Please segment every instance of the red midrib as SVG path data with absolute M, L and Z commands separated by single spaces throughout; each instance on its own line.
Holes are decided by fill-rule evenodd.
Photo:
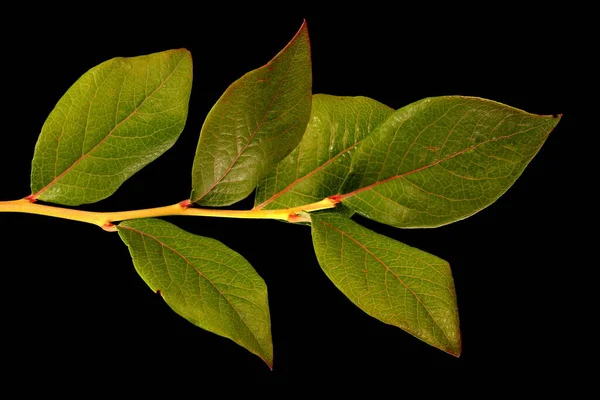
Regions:
M 153 92 L 148 95 L 128 116 L 115 125 L 115 127 L 108 132 L 108 134 L 91 149 L 76 160 L 64 171 L 44 187 L 34 194 L 27 197 L 33 201 L 34 201 L 42 194 L 46 191 L 77 165 L 86 158 L 97 148 L 101 145 L 124 123 L 134 116 L 138 111 L 157 91 L 161 89 L 164 85 L 171 77 L 178 68 L 185 57 L 182 57 L 170 73 Z
M 392 269 L 388 267 L 386 263 L 368 249 L 367 247 L 344 231 L 329 223 L 324 221 L 318 221 L 323 224 L 338 232 L 342 235 L 346 237 L 351 240 L 366 252 L 372 257 L 379 263 L 386 268 L 386 270 L 393 274 L 398 280 L 415 298 L 419 304 L 420 304 L 430 317 L 432 321 L 440 330 L 446 339 L 450 347 L 454 349 L 455 348 L 445 332 L 438 323 L 429 310 L 421 300 L 419 296 L 402 280 L 400 276 L 395 273 Z
M 336 196 L 341 200 L 355 195 L 364 191 L 369 190 L 379 185 L 422 171 L 446 161 L 454 158 L 464 153 L 489 143 L 506 139 L 526 132 L 537 127 L 531 127 L 531 128 L 508 135 L 488 140 L 462 150 L 434 162 L 404 173 L 390 177 L 366 186 L 355 190 L 348 193 Z
M 252 335 L 258 345 L 262 349 L 263 353 L 265 350 L 262 345 L 258 340 L 255 335 L 237 309 L 233 305 L 225 295 L 215 284 L 199 270 L 182 254 L 178 251 L 172 247 L 163 242 L 156 237 L 152 235 L 134 228 L 129 227 L 125 226 L 119 226 L 120 229 L 124 229 L 132 231 L 149 238 L 155 241 L 162 246 L 168 249 L 181 258 L 199 275 L 212 285 L 217 292 L 225 299 L 232 309 L 233 309 Z M 270 363 L 260 355 L 259 355 L 268 365 Z M 266 351 L 265 354 L 269 354 Z
M 259 123 L 251 134 L 243 148 L 239 152 L 225 171 L 205 192 L 191 202 L 195 203 L 200 200 L 219 184 L 228 174 L 232 169 L 238 160 L 248 147 L 259 130 L 262 126 L 267 115 L 272 108 L 275 101 L 278 97 L 282 86 L 286 79 L 292 64 L 293 59 L 296 57 L 299 46 L 297 46 L 289 64 L 282 78 L 278 88 L 273 97 L 269 105 L 265 111 Z M 268 68 L 275 60 L 272 60 L 260 69 Z
M 256 207 L 254 208 L 258 210 L 264 208 L 268 204 L 272 202 L 276 199 L 290 190 L 295 186 L 301 182 L 309 178 L 316 173 L 322 170 L 329 164 L 333 162 L 342 155 L 357 146 L 361 142 L 358 142 L 343 150 L 332 158 L 328 160 L 324 163 L 307 174 L 297 179 L 285 188 L 279 192 L 273 195 L 273 196 Z

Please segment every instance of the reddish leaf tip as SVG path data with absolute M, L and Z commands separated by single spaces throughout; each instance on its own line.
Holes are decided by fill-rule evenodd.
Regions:
M 272 370 L 273 372 L 273 364 L 272 360 L 271 362 L 269 362 L 265 360 L 264 360 L 271 372 Z
M 293 42 L 302 32 L 306 32 L 306 34 L 308 30 L 307 23 L 306 19 L 303 19 L 303 23 L 294 37 L 291 42 Z
M 462 353 L 462 336 L 459 330 L 459 340 L 458 347 L 456 350 L 450 351 L 448 353 L 457 358 L 461 358 L 460 357 Z
M 449 352 L 449 354 L 457 358 L 460 358 L 462 352 L 462 348 L 460 348 L 456 351 Z
M 175 48 L 177 49 L 172 49 L 167 51 L 167 54 L 180 53 L 187 53 L 191 54 L 190 50 L 189 50 L 186 48 Z

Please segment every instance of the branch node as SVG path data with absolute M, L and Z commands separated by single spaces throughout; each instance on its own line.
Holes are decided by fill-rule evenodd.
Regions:
M 30 202 L 31 203 L 35 203 L 37 199 L 35 198 L 34 194 L 32 194 L 24 198 L 26 200 Z
M 337 195 L 329 196 L 328 199 L 333 202 L 334 206 L 335 205 L 339 204 L 342 200 L 343 199 L 343 195 L 339 194 Z
M 190 207 L 192 204 L 191 200 L 189 199 L 187 199 L 182 201 L 178 204 L 183 208 L 186 209 Z
M 287 221 L 291 223 L 307 222 L 311 222 L 310 217 L 307 213 L 302 212 L 298 213 L 293 212 L 288 215 Z
M 108 222 L 103 225 L 100 227 L 104 230 L 108 232 L 116 232 L 117 230 L 117 226 L 110 222 Z

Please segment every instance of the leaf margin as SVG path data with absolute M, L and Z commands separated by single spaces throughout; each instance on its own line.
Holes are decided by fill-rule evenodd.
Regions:
M 199 328 L 230 340 L 263 360 L 272 371 L 273 367 L 273 346 L 271 328 L 270 309 L 268 299 L 268 289 L 264 280 L 244 257 L 237 252 L 216 239 L 192 234 L 166 221 L 156 218 L 144 218 L 124 221 L 117 225 L 117 230 L 122 240 L 126 245 L 130 253 L 136 271 L 153 292 L 160 294 L 167 305 L 177 314 Z M 229 305 L 239 318 L 239 319 L 252 335 L 261 350 L 251 348 L 240 340 L 226 334 L 216 332 L 208 327 L 202 325 L 190 315 L 184 315 L 184 311 L 180 304 L 175 304 L 167 298 L 167 291 L 163 288 L 153 287 L 146 277 L 137 255 L 138 250 L 134 249 L 133 245 L 124 232 L 136 234 L 142 237 L 147 237 L 153 240 L 164 249 L 166 247 L 190 266 L 206 281 L 210 284 Z M 232 304 L 230 300 L 209 277 L 188 260 L 188 256 L 183 255 L 178 249 L 162 241 L 158 238 L 136 226 L 147 223 L 157 224 L 163 228 L 176 230 L 181 234 L 193 240 L 205 242 L 217 247 L 219 253 L 225 253 L 236 258 L 244 263 L 248 270 L 255 274 L 255 278 L 261 283 L 264 290 L 264 311 L 267 321 L 267 348 L 265 348 L 264 338 L 259 339 L 256 333 L 243 317 L 241 312 Z M 161 266 L 152 266 L 152 268 L 161 268 Z M 244 299 L 253 304 L 250 300 Z
M 56 204 L 72 206 L 94 203 L 112 196 L 127 180 L 146 166 L 157 159 L 174 145 L 184 130 L 187 119 L 193 76 L 193 63 L 190 51 L 184 48 L 178 48 L 130 57 L 114 57 L 92 67 L 83 73 L 64 93 L 50 112 L 43 125 L 35 146 L 30 177 L 31 194 L 26 198 L 31 201 L 40 200 Z M 160 56 L 169 58 L 180 54 L 181 59 L 165 79 L 128 115 L 112 127 L 105 137 L 98 141 L 94 146 L 72 162 L 65 170 L 55 176 L 47 183 L 36 184 L 37 173 L 43 173 L 44 163 L 41 156 L 51 133 L 44 133 L 46 128 L 51 129 L 49 125 L 60 111 L 59 107 L 65 101 L 72 102 L 81 101 L 81 98 L 71 98 L 71 96 L 82 90 L 79 86 L 83 85 L 96 73 L 104 68 L 109 68 L 117 64 L 118 68 L 133 68 L 134 64 L 143 59 L 151 60 Z M 85 193 L 74 201 L 59 194 L 57 198 L 43 195 L 50 190 L 64 178 L 69 177 L 69 173 L 83 161 L 89 157 L 92 152 L 102 149 L 101 145 L 124 123 L 137 113 L 156 92 L 163 88 L 165 84 L 180 67 L 185 69 L 188 81 L 183 91 L 184 106 L 181 121 L 174 125 L 176 133 L 155 147 L 155 153 L 139 155 L 143 160 L 133 167 L 129 166 L 119 173 L 124 175 L 119 182 L 105 194 L 93 197 L 90 201 L 85 192 L 91 190 L 87 187 L 76 187 Z M 54 151 L 58 161 L 59 144 Z M 83 175 L 91 172 L 84 170 Z M 63 123 L 68 122 L 68 115 Z M 122 83 L 125 84 L 125 77 Z M 89 113 L 86 118 L 90 117 Z M 85 137 L 81 140 L 85 141 Z
M 368 213 L 358 206 L 352 197 L 358 194 L 366 193 L 370 190 L 379 186 L 384 187 L 390 181 L 422 171 L 477 148 L 486 144 L 499 141 L 512 136 L 512 134 L 504 137 L 494 138 L 484 141 L 450 156 L 403 174 L 384 179 L 378 182 L 361 187 L 352 186 L 352 180 L 356 181 L 359 177 L 356 166 L 359 161 L 361 148 L 354 154 L 351 174 L 347 176 L 342 188 L 342 193 L 334 194 L 331 198 L 341 202 L 355 212 L 365 217 L 394 227 L 406 229 L 435 228 L 463 220 L 481 211 L 494 203 L 512 187 L 538 153 L 548 137 L 562 118 L 562 114 L 544 115 L 534 114 L 518 108 L 492 100 L 473 96 L 451 95 L 445 96 L 427 97 L 407 105 L 399 109 L 386 121 L 379 126 L 361 145 L 366 145 L 367 140 L 375 141 L 377 136 L 383 136 L 380 132 L 385 124 L 401 113 L 415 113 L 410 108 L 434 101 L 459 99 L 470 101 L 480 101 L 496 107 L 501 107 L 518 115 L 531 117 L 535 119 L 550 121 L 550 125 L 544 137 L 528 159 L 522 164 L 522 168 L 512 179 L 508 186 L 501 190 L 491 201 L 469 213 L 458 218 L 451 218 L 447 221 L 434 224 L 408 225 L 402 225 L 397 222 L 391 222 L 386 218 L 373 216 L 373 213 Z M 398 202 L 394 203 L 399 206 L 404 207 Z
M 368 315 L 386 324 L 397 327 L 418 339 L 436 348 L 456 357 L 460 357 L 462 350 L 462 335 L 460 329 L 460 322 L 458 311 L 456 291 L 451 269 L 448 262 L 436 256 L 373 231 L 352 220 L 348 216 L 338 213 L 334 210 L 311 213 L 311 231 L 313 239 L 313 246 L 320 266 L 324 273 L 343 295 L 357 307 Z M 420 336 L 413 330 L 382 319 L 368 311 L 357 303 L 357 298 L 353 298 L 347 291 L 352 291 L 343 286 L 332 277 L 319 250 L 320 246 L 327 246 L 325 240 L 321 237 L 323 232 L 317 234 L 319 223 L 331 226 L 361 247 L 379 263 L 385 266 L 387 270 L 392 271 L 377 255 L 369 251 L 366 247 L 351 236 L 341 231 L 331 223 L 322 221 L 332 218 L 338 218 L 352 225 L 352 228 L 362 232 L 361 234 L 369 235 L 383 242 L 387 242 L 421 254 L 440 261 L 447 269 L 451 285 L 450 290 L 454 306 L 450 311 L 454 316 L 456 332 L 452 333 L 456 340 L 454 344 L 448 334 L 413 290 L 394 273 L 398 279 L 414 296 L 418 303 L 422 305 L 434 324 L 443 334 L 449 345 L 448 347 L 444 347 L 440 344 Z
M 290 41 L 268 62 L 262 66 L 247 72 L 231 84 L 227 88 L 210 110 L 203 124 L 194 159 L 192 170 L 192 189 L 189 199 L 191 203 L 206 206 L 219 207 L 231 205 L 248 197 L 256 187 L 264 175 L 280 161 L 296 148 L 304 133 L 304 128 L 285 154 L 267 168 L 262 168 L 262 173 L 259 169 L 254 178 L 255 182 L 251 190 L 245 190 L 246 194 L 242 196 L 237 196 L 236 200 L 214 201 L 209 198 L 214 196 L 213 192 L 231 172 L 240 158 L 251 144 L 258 131 L 263 124 L 262 120 L 247 140 L 247 142 L 236 156 L 224 173 L 210 185 L 209 189 L 203 189 L 203 193 L 198 195 L 196 187 L 202 179 L 197 177 L 201 171 L 197 172 L 197 161 L 202 158 L 204 131 L 211 118 L 222 105 L 227 98 L 250 78 L 259 73 L 272 68 L 272 64 L 280 59 L 299 40 L 305 37 L 308 53 L 308 105 L 303 126 L 305 126 L 310 114 L 312 98 L 312 67 L 311 44 L 306 20 L 303 20 L 301 27 Z M 264 118 L 272 107 L 276 94 L 262 117 Z M 209 196 L 208 201 L 200 201 Z M 285 76 L 281 82 L 285 82 Z

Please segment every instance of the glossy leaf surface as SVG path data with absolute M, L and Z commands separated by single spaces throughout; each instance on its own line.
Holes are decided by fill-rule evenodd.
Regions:
M 266 65 L 250 72 L 231 84 L 209 113 L 203 125 L 193 166 L 191 202 L 208 206 L 223 206 L 232 204 L 245 198 L 252 192 L 262 177 L 276 164 L 289 154 L 300 142 L 310 115 L 312 82 L 310 47 L 307 27 L 305 23 L 289 44 Z
M 453 280 L 448 263 L 432 255 L 371 231 L 339 213 L 331 212 L 311 214 L 313 242 L 318 261 L 324 271 L 331 280 L 351 301 L 368 314 L 388 324 L 396 326 L 433 346 L 456 356 L 461 354 L 461 341 L 458 314 Z
M 204 329 L 230 339 L 260 357 L 272 368 L 273 358 L 269 311 L 266 286 L 263 280 L 243 257 L 223 244 L 213 239 L 190 234 L 171 224 L 158 219 L 141 219 L 123 222 L 118 225 L 119 234 L 130 250 L 136 270 L 153 291 L 159 292 L 173 310 L 194 324 Z
M 44 124 L 36 146 L 32 165 L 31 182 L 32 198 L 65 205 L 78 205 L 96 202 L 113 194 L 124 181 L 170 148 L 178 138 L 185 125 L 192 82 L 192 61 L 190 53 L 185 48 L 131 58 L 113 58 L 91 69 L 79 78 L 58 102 Z
M 349 172 L 353 154 L 358 144 L 392 113 L 392 109 L 374 100 L 364 97 L 343 97 L 318 94 L 313 96 L 311 117 L 304 135 L 298 147 L 276 166 L 259 184 L 255 200 L 256 208 L 273 209 L 295 207 L 321 200 L 326 197 L 339 193 L 342 185 Z
M 353 160 L 352 171 L 344 185 L 340 197 L 345 205 L 368 218 L 397 227 L 435 227 L 466 218 L 491 204 L 512 185 L 541 147 L 550 132 L 559 121 L 559 117 L 534 115 L 493 101 L 477 98 L 447 96 L 421 100 L 398 110 L 361 143 Z

